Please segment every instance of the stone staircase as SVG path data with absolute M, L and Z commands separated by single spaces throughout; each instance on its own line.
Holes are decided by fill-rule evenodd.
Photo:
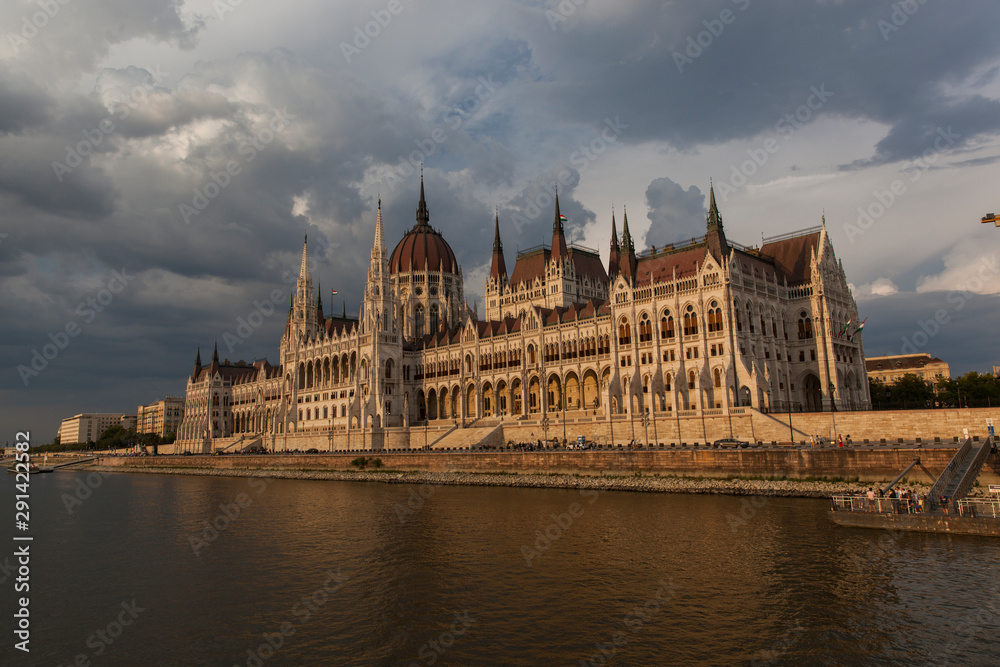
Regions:
M 501 423 L 496 425 L 459 429 L 454 430 L 435 442 L 430 448 L 435 450 L 450 449 L 479 449 L 485 446 L 500 447 L 504 442 L 503 429 Z

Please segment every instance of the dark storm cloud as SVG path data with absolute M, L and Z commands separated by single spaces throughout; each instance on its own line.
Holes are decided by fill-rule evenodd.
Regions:
M 771 129 L 783 116 L 803 104 L 813 86 L 825 85 L 833 94 L 822 112 L 891 125 L 890 137 L 877 149 L 876 162 L 911 158 L 924 152 L 927 126 L 954 126 L 965 142 L 1000 131 L 996 102 L 968 96 L 961 84 L 995 61 L 1000 49 L 994 33 L 1000 17 L 1000 4 L 984 1 L 963 3 L 959 12 L 953 4 L 912 2 L 915 13 L 898 16 L 900 2 L 860 0 L 767 3 L 718 1 L 705 3 L 642 5 L 610 24 L 578 20 L 532 42 L 537 61 L 558 60 L 550 67 L 556 79 L 544 86 L 550 91 L 540 97 L 560 118 L 583 121 L 620 111 L 621 100 L 628 100 L 631 129 L 622 139 L 631 143 L 660 138 L 682 148 L 748 137 Z M 719 23 L 724 10 L 732 12 L 729 24 Z M 713 36 L 705 21 L 720 34 Z
M 652 224 L 647 232 L 644 247 L 661 246 L 704 234 L 706 203 L 706 197 L 697 186 L 692 186 L 686 190 L 680 185 L 668 178 L 662 177 L 652 181 L 646 191 L 646 203 L 649 209 L 648 216 Z
M 869 297 L 858 302 L 859 316 L 867 319 L 863 335 L 866 356 L 926 353 L 938 356 L 950 364 L 953 377 L 972 370 L 988 372 L 991 364 L 1000 364 L 1000 356 L 996 352 L 996 331 L 1000 324 L 1000 296 L 954 292 L 901 293 L 886 297 Z M 994 357 L 984 356 L 984 351 L 992 351 Z

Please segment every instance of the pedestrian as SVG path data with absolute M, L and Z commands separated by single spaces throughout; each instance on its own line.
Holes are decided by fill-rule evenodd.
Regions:
M 948 509 L 949 498 L 943 494 L 940 498 L 940 503 L 943 511 L 945 515 L 949 515 L 949 507 Z
M 844 446 L 844 444 L 842 436 L 838 434 L 838 446 L 839 448 L 843 448 Z

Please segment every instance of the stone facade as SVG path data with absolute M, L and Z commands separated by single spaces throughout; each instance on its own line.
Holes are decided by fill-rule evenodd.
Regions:
M 764 241 L 758 248 L 729 242 L 712 191 L 704 238 L 636 254 L 625 214 L 621 239 L 613 216 L 609 264 L 606 268 L 595 250 L 567 244 L 556 195 L 552 245 L 520 252 L 508 277 L 498 222 L 482 320 L 465 304 L 462 272 L 448 243 L 431 226 L 422 182 L 416 223 L 389 255 L 385 245 L 380 205 L 360 318 L 324 316 L 321 297 L 314 296 L 307 243 L 280 348 L 280 365 L 220 363 L 217 352 L 207 367 L 198 358 L 188 382 L 184 420 L 178 433 L 178 449 L 205 451 L 256 442 L 267 448 L 378 448 L 409 440 L 412 428 L 485 426 L 501 420 L 515 429 L 545 420 L 634 425 L 645 417 L 655 425 L 676 423 L 679 437 L 687 425 L 707 436 L 706 423 L 752 411 L 763 413 L 870 409 L 860 331 L 847 335 L 858 311 L 824 225 Z
M 950 372 L 949 365 L 942 360 L 927 353 L 920 353 L 909 355 L 893 355 L 878 357 L 868 357 L 865 363 L 868 377 L 889 384 L 908 374 L 915 374 L 936 389 L 941 380 L 950 378 Z

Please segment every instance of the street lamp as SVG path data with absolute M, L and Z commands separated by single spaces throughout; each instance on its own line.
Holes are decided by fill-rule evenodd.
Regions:
M 543 431 L 543 437 L 544 439 L 543 444 L 543 448 L 547 446 L 548 443 L 547 438 L 547 432 L 549 427 L 550 421 L 547 415 L 542 418 L 541 424 Z
M 833 430 L 831 434 L 831 440 L 836 442 L 837 438 L 836 421 L 835 415 L 836 411 L 836 404 L 835 395 L 836 389 L 834 383 L 830 382 L 829 385 L 831 404 L 832 426 Z
M 641 418 L 641 421 L 643 425 L 645 434 L 645 443 L 649 444 L 648 443 L 648 427 L 650 419 L 648 412 L 644 411 Z

